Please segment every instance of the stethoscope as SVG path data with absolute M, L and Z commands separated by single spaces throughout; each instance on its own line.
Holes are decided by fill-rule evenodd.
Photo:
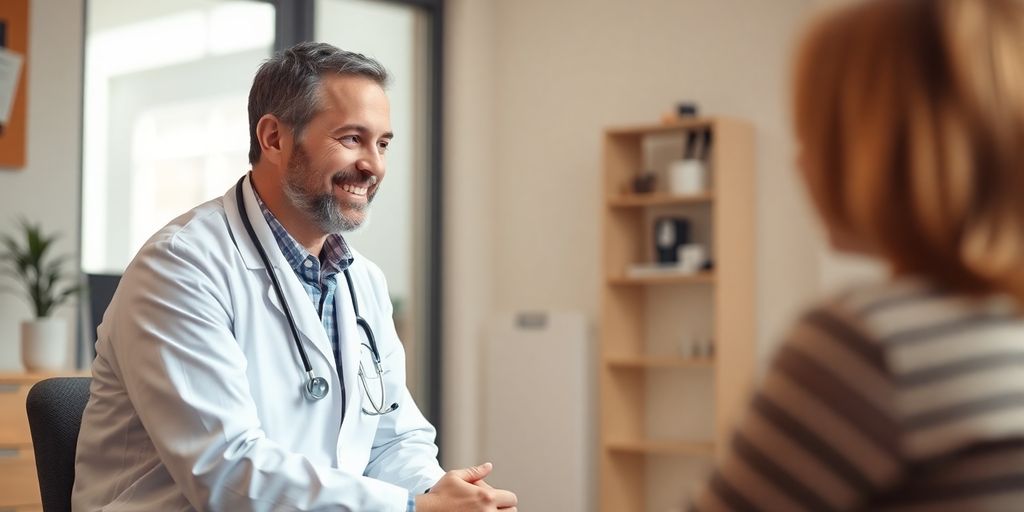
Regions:
M 236 198 L 239 213 L 250 238 L 264 263 L 276 294 L 285 313 L 294 342 L 299 354 L 308 379 L 303 388 L 303 394 L 309 401 L 319 401 L 326 397 L 329 391 L 329 383 L 325 378 L 316 376 L 299 337 L 296 324 L 270 260 L 258 238 L 249 219 L 244 201 L 243 186 L 246 176 L 242 176 L 236 186 Z M 370 325 L 359 313 L 358 304 L 349 270 L 347 268 L 343 271 L 347 283 L 357 324 L 365 334 L 369 344 L 363 343 L 362 346 L 368 348 L 372 357 L 373 365 L 379 383 L 380 395 L 379 402 L 373 399 L 370 393 L 362 361 L 359 364 L 359 376 L 372 410 L 362 409 L 365 414 L 376 416 L 387 414 L 396 410 L 400 405 L 396 402 L 385 408 L 386 398 L 384 380 L 380 354 Z

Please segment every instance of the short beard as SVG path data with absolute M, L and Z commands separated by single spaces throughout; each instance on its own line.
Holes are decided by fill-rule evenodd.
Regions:
M 357 229 L 365 219 L 367 208 L 375 193 L 369 196 L 366 203 L 341 203 L 332 192 L 317 192 L 316 178 L 310 170 L 308 155 L 300 145 L 296 145 L 295 150 L 288 163 L 283 190 L 286 197 L 298 209 L 308 214 L 311 221 L 326 234 L 339 234 Z M 343 207 L 358 211 L 361 215 L 355 218 L 347 216 L 343 213 Z

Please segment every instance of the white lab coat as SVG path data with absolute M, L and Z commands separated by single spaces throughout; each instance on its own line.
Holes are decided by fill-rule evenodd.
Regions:
M 357 253 L 350 269 L 362 316 L 372 325 L 383 360 L 388 404 L 398 401 L 399 409 L 382 417 L 361 413 L 361 406 L 371 410 L 357 376 L 362 332 L 357 328 L 347 287 L 341 274 L 335 299 L 344 383 L 339 379 L 330 342 L 310 298 L 282 254 L 260 210 L 248 179 L 243 186 L 248 216 L 280 279 L 315 374 L 330 381 L 329 397 L 313 403 L 302 396 L 307 377 L 264 265 L 240 220 L 234 189 L 172 221 L 145 244 L 125 273 L 98 331 L 90 401 L 85 411 L 77 451 L 73 510 L 269 510 L 406 511 L 409 492 L 422 493 L 444 474 L 436 461 L 435 431 L 418 410 L 405 385 L 405 355 L 391 320 L 392 308 L 382 271 Z M 342 420 L 342 389 L 347 407 Z

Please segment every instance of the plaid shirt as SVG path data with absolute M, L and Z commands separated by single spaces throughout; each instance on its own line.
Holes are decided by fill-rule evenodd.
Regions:
M 338 273 L 349 267 L 354 259 L 347 244 L 341 235 L 332 234 L 327 237 L 322 249 L 323 261 L 312 255 L 290 235 L 256 193 L 261 211 L 275 237 L 277 243 L 289 264 L 291 266 L 318 312 L 328 337 L 331 341 L 337 367 L 341 367 L 339 356 L 339 335 L 335 317 L 335 292 L 338 286 Z
M 322 249 L 323 263 L 312 255 L 291 236 L 265 204 L 253 188 L 262 213 L 274 235 L 276 241 L 289 264 L 296 274 L 318 312 L 328 337 L 331 341 L 337 367 L 341 368 L 339 353 L 339 335 L 336 323 L 334 298 L 338 285 L 337 274 L 352 265 L 353 256 L 343 237 L 337 233 L 328 236 Z M 407 512 L 415 512 L 415 497 L 411 492 L 407 504 Z

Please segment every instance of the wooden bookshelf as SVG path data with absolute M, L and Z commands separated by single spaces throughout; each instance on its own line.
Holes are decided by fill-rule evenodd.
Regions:
M 671 124 L 634 125 L 608 128 L 604 134 L 604 185 L 602 206 L 603 260 L 600 337 L 600 495 L 598 499 L 602 512 L 659 511 L 666 504 L 653 502 L 651 489 L 686 486 L 686 473 L 664 470 L 666 461 L 705 463 L 721 455 L 732 427 L 747 402 L 754 372 L 756 318 L 754 130 L 749 123 L 734 119 L 711 117 L 690 119 Z M 629 188 L 640 171 L 657 171 L 663 167 L 651 156 L 653 143 L 682 144 L 689 132 L 710 130 L 713 141 L 707 163 L 711 186 L 702 194 L 674 195 L 662 189 L 643 194 L 630 193 Z M 715 265 L 713 271 L 687 274 L 669 272 L 629 277 L 628 270 L 632 265 L 652 263 L 654 216 L 667 215 L 683 216 L 695 223 L 694 236 L 702 237 Z M 672 346 L 673 340 L 685 340 L 700 323 L 714 342 L 713 357 L 691 358 Z M 703 437 L 666 429 L 663 415 L 708 422 Z M 704 383 L 685 389 L 664 388 L 675 383 Z M 692 400 L 694 394 L 703 397 L 703 402 Z

